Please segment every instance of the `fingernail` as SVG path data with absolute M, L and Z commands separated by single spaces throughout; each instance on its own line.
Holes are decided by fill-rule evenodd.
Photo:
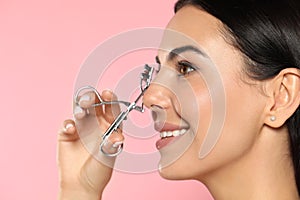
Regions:
M 81 103 L 83 101 L 90 101 L 91 99 L 92 98 L 88 95 L 84 95 L 80 98 L 79 103 Z
M 74 127 L 74 125 L 70 123 L 66 125 L 65 128 L 67 130 L 70 128 Z
M 110 89 L 108 88 L 103 91 L 107 91 L 112 93 L 114 92 Z
M 106 96 L 108 94 L 113 96 L 114 94 L 114 92 L 110 89 L 107 89 L 103 90 L 103 95 L 105 92 Z
M 116 142 L 112 145 L 115 149 L 116 148 L 123 144 L 123 142 L 121 141 L 117 142 Z
M 82 108 L 77 106 L 76 108 L 75 106 L 74 113 L 75 114 L 79 114 L 83 113 L 83 109 Z

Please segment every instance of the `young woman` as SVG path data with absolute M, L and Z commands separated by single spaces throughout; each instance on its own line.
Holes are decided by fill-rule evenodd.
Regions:
M 180 76 L 185 78 L 195 93 L 195 100 L 198 106 L 197 112 L 208 117 L 199 119 L 193 130 L 193 118 L 199 118 L 195 115 L 191 116 L 179 110 L 193 110 L 193 104 L 182 104 L 180 108 L 177 96 L 168 88 L 154 82 L 145 93 L 143 102 L 154 114 L 155 123 L 166 123 L 174 132 L 183 128 L 187 129 L 181 138 L 192 134 L 194 138 L 192 142 L 182 155 L 172 164 L 163 166 L 159 171 L 162 177 L 169 179 L 193 179 L 198 180 L 205 184 L 215 199 L 261 199 L 280 200 L 285 199 L 294 200 L 299 199 L 300 181 L 300 64 L 300 2 L 295 0 L 265 1 L 179 0 L 175 7 L 175 15 L 168 24 L 167 29 L 179 32 L 196 41 L 202 52 L 216 67 L 221 77 L 225 95 L 226 115 L 220 137 L 216 144 L 209 154 L 203 157 L 199 156 L 199 151 L 209 127 L 211 117 L 213 112 L 209 93 L 203 76 L 198 76 L 201 71 L 201 59 L 189 59 L 191 54 L 195 54 L 195 49 L 181 53 L 176 59 L 170 59 L 169 51 L 159 51 L 157 56 L 161 71 L 169 69 L 175 71 Z M 60 199 L 101 199 L 101 195 L 111 176 L 112 169 L 96 161 L 85 150 L 81 144 L 73 120 L 66 120 L 59 136 L 59 144 L 58 155 L 61 177 Z M 162 163 L 171 156 L 178 143 L 169 143 L 158 142 Z M 112 119 L 111 107 L 107 106 L 98 118 L 106 129 Z M 120 144 L 124 139 L 122 134 L 113 134 L 110 138 L 110 144 Z M 110 91 L 103 91 L 102 96 L 104 100 L 110 100 L 116 98 Z M 183 47 L 174 42 L 170 50 Z M 114 158 L 104 158 L 113 164 Z M 187 125 L 182 128 L 183 120 Z

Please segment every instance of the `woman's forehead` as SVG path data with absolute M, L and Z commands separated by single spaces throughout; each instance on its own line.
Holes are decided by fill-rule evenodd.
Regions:
M 217 53 L 223 49 L 224 49 L 224 46 L 229 46 L 225 41 L 223 36 L 220 30 L 220 26 L 221 22 L 213 16 L 202 10 L 193 6 L 185 6 L 177 12 L 168 24 L 164 33 L 159 49 L 158 54 L 161 55 L 165 54 L 167 52 L 171 52 L 173 49 L 182 47 L 183 46 L 193 46 L 199 49 L 203 52 L 209 57 L 213 54 Z

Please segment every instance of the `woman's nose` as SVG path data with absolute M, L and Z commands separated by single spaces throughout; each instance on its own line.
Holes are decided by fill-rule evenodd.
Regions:
M 152 83 L 151 83 L 149 87 L 145 92 L 143 97 L 143 101 L 144 105 L 148 108 L 150 108 L 154 106 L 160 107 L 162 109 L 167 109 L 172 105 L 171 94 L 169 90 L 169 89 L 164 86 L 154 82 Z

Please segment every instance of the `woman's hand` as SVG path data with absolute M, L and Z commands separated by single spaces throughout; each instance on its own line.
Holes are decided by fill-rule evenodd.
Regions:
M 98 126 L 93 132 L 97 134 L 101 139 L 101 134 L 106 130 L 113 121 L 115 117 L 114 113 L 119 113 L 119 105 L 111 105 L 99 106 L 95 108 L 90 105 L 100 102 L 99 101 L 94 93 L 89 92 L 83 95 L 80 100 L 79 108 L 75 108 L 75 120 L 65 120 L 58 136 L 58 164 L 60 172 L 60 186 L 59 199 L 70 199 L 74 200 L 78 199 L 95 199 L 99 200 L 105 187 L 110 180 L 115 159 L 114 157 L 107 157 L 99 153 L 99 145 L 96 145 L 95 152 L 97 152 L 97 159 L 91 154 L 87 150 L 83 145 L 79 137 L 78 131 L 76 127 L 84 128 L 85 120 L 94 115 L 98 122 Z M 122 134 L 113 134 L 109 137 L 108 142 L 105 146 L 105 150 L 111 153 L 118 151 L 118 146 L 123 142 L 124 138 Z M 100 97 L 105 101 L 116 100 L 116 96 L 110 91 L 104 91 Z M 117 133 L 121 133 L 120 129 Z M 99 140 L 99 144 L 103 140 Z M 90 110 L 86 112 L 89 108 Z

